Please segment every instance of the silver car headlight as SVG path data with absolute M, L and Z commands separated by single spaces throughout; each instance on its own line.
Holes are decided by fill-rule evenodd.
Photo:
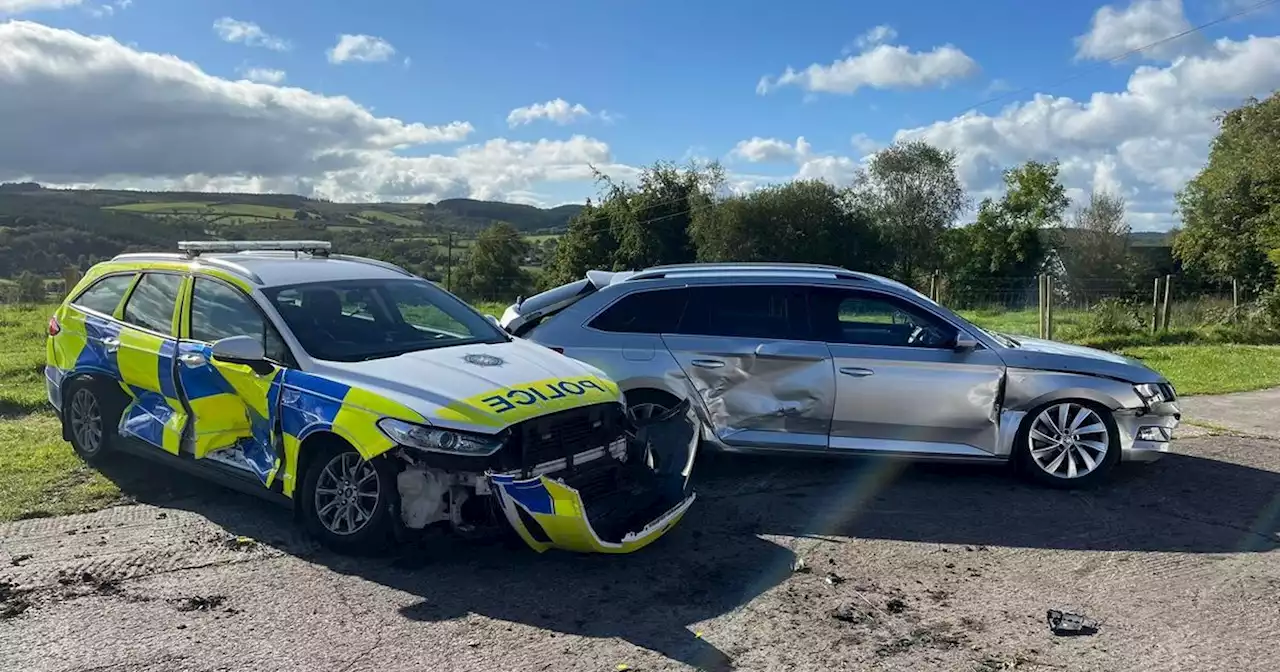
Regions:
M 390 418 L 383 418 L 377 423 L 381 431 L 398 444 L 426 451 L 455 455 L 485 457 L 493 454 L 502 448 L 505 439 L 501 436 L 481 435 L 426 426 Z
M 1167 384 L 1136 384 L 1134 388 L 1139 397 L 1149 406 L 1161 403 L 1171 402 L 1175 400 L 1175 394 L 1171 385 Z

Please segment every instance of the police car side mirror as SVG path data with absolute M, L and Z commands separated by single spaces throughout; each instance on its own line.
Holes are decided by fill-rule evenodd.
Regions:
M 250 366 L 254 371 L 261 374 L 270 371 L 273 367 L 266 359 L 265 351 L 261 342 L 251 336 L 233 336 L 216 341 L 211 348 L 213 359 L 220 362 Z
M 491 322 L 491 323 L 500 328 L 502 327 L 500 319 L 491 314 L 485 314 L 485 318 Z

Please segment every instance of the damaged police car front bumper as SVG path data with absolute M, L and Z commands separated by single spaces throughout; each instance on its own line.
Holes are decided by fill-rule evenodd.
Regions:
M 480 471 L 454 460 L 435 460 L 414 451 L 400 451 L 404 466 L 398 477 L 402 523 L 409 530 L 447 521 L 453 530 L 465 536 L 485 535 L 510 528 L 533 549 L 541 552 L 552 548 L 585 553 L 629 553 L 649 545 L 677 523 L 696 498 L 689 482 L 699 443 L 698 423 L 686 400 L 663 415 L 640 421 L 631 420 L 615 403 L 572 411 L 581 415 L 575 425 L 554 417 L 532 420 L 510 433 L 503 450 Z

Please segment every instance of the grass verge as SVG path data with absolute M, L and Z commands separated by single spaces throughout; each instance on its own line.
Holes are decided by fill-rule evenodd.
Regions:
M 1196 394 L 1219 394 L 1247 391 L 1280 386 L 1280 346 L 1216 344 L 1208 345 L 1152 346 L 1123 348 L 1122 354 L 1137 358 L 1169 378 L 1181 395 Z

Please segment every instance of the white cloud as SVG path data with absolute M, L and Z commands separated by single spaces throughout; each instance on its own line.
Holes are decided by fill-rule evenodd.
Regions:
M 951 45 L 943 45 L 926 52 L 911 51 L 908 47 L 882 43 L 897 36 L 896 32 L 888 26 L 877 26 L 857 40 L 862 52 L 826 65 L 815 63 L 800 71 L 788 67 L 777 79 L 765 76 L 758 82 L 756 92 L 763 95 L 783 86 L 797 86 L 810 93 L 832 93 L 851 94 L 865 87 L 884 89 L 923 88 L 933 86 L 944 86 L 950 82 L 971 76 L 980 71 L 977 63 L 961 50 Z
M 453 196 L 530 198 L 537 186 L 558 181 L 592 185 L 592 166 L 621 179 L 632 179 L 637 171 L 614 160 L 607 143 L 577 134 L 568 139 L 527 142 L 494 139 L 444 153 L 403 156 L 397 150 L 465 140 L 474 129 L 462 121 L 433 126 L 377 116 L 346 97 L 321 95 L 299 88 L 217 78 L 176 57 L 143 52 L 108 37 L 91 37 L 22 20 L 0 24 L 0 118 L 25 132 L 0 135 L 0 181 L 32 179 L 48 184 L 125 188 L 298 193 L 341 201 L 376 200 L 431 201 Z
M 213 25 L 213 29 L 220 39 L 227 42 L 244 44 L 253 47 L 260 47 L 276 51 L 286 51 L 291 48 L 291 44 L 282 38 L 267 33 L 256 23 L 237 20 L 229 17 L 223 17 L 216 20 Z
M 851 139 L 851 143 L 858 152 L 863 155 L 867 155 L 875 152 L 882 148 L 882 144 L 876 141 L 863 133 L 856 133 Z
M 9 15 L 14 15 L 26 12 L 45 10 L 56 10 L 81 4 L 82 0 L 0 0 L 0 16 Z
M 780 139 L 755 137 L 737 143 L 729 154 L 753 163 L 778 162 L 784 162 L 788 163 L 802 160 L 810 154 L 811 146 L 802 135 L 796 141 L 794 145 Z
M 1151 44 L 1162 43 L 1141 52 L 1142 56 L 1155 60 L 1169 60 L 1201 44 L 1199 35 L 1195 33 L 1164 42 L 1160 42 L 1193 28 L 1184 15 L 1182 0 L 1135 0 L 1127 7 L 1120 9 L 1113 5 L 1104 6 L 1095 11 L 1089 31 L 1075 39 L 1077 59 L 1110 60 Z
M 387 41 L 378 37 L 361 34 L 356 35 L 348 34 L 339 35 L 338 43 L 326 53 L 330 63 L 338 64 L 346 62 L 382 62 L 387 60 L 396 53 L 395 48 Z
M 877 25 L 860 36 L 855 41 L 855 45 L 860 49 L 866 49 L 884 43 L 891 41 L 897 37 L 897 31 L 890 26 L 886 25 Z
M 269 84 L 281 84 L 286 78 L 286 72 L 282 70 L 265 68 L 255 67 L 244 69 L 241 73 L 244 78 L 254 82 Z
M 599 116 L 606 121 L 611 120 L 607 112 L 596 116 L 587 108 L 581 104 L 571 104 L 560 98 L 542 103 L 537 103 L 511 110 L 507 117 L 507 122 L 510 127 L 514 127 L 529 124 L 539 120 L 546 120 L 561 125 L 566 125 L 575 121 Z
M 1192 56 L 1179 57 L 1166 67 L 1140 66 L 1133 71 L 1123 92 L 1096 92 L 1087 100 L 1040 94 L 991 115 L 972 112 L 956 118 L 898 132 L 895 140 L 922 139 L 957 152 L 960 175 L 973 193 L 999 188 L 1000 170 L 1030 159 L 1063 161 L 1063 182 L 1080 194 L 1097 186 L 1119 189 L 1143 216 L 1137 219 L 1149 227 L 1168 228 L 1174 224 L 1172 194 L 1202 167 L 1217 129 L 1214 119 L 1222 110 L 1237 106 L 1250 95 L 1266 96 L 1280 85 L 1280 37 L 1252 37 L 1238 41 L 1221 39 Z

